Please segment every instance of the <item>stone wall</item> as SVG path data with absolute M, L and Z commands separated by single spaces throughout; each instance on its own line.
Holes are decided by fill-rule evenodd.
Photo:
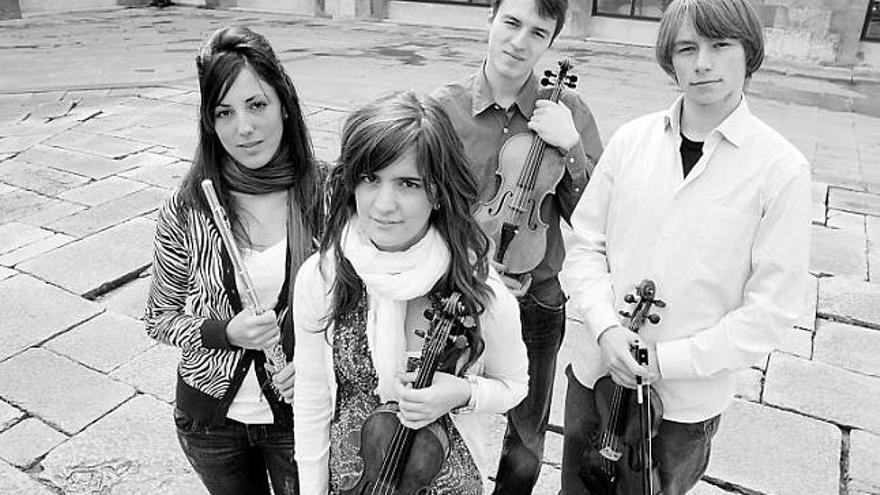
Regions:
M 765 26 L 767 56 L 814 62 L 823 65 L 833 65 L 842 66 L 858 64 L 864 57 L 860 49 L 860 37 L 869 0 L 754 0 Z

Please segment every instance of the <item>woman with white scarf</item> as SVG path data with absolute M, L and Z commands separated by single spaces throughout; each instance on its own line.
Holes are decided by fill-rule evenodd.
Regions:
M 332 176 L 332 195 L 327 226 L 319 251 L 300 268 L 294 291 L 296 398 L 294 402 L 295 443 L 302 495 L 327 494 L 350 489 L 358 482 L 364 467 L 359 454 L 361 429 L 368 415 L 381 404 L 398 403 L 400 423 L 416 430 L 437 421 L 449 434 L 449 453 L 429 492 L 435 494 L 480 494 L 485 480 L 485 413 L 504 413 L 525 397 L 528 383 L 526 350 L 521 338 L 518 306 L 488 262 L 489 242 L 471 215 L 478 197 L 478 187 L 468 168 L 463 148 L 445 112 L 432 100 L 407 92 L 362 106 L 349 116 L 343 128 L 341 156 Z M 433 299 L 458 292 L 467 311 L 475 316 L 476 324 L 465 332 L 467 346 L 445 371 L 437 372 L 430 387 L 415 389 L 411 358 L 420 354 L 424 340 L 415 330 L 427 330 L 430 324 L 422 315 Z

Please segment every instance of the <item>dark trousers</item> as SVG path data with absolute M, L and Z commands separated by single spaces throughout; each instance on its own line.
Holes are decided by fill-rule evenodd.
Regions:
M 540 472 L 543 456 L 545 435 L 549 418 L 558 351 L 563 340 L 565 325 L 565 295 L 554 278 L 550 283 L 527 294 L 519 300 L 523 339 L 527 349 L 529 365 L 529 381 L 528 394 L 524 400 L 507 414 L 508 422 L 504 438 L 501 456 L 497 473 L 494 493 L 500 495 L 531 494 Z
M 175 409 L 175 419 L 179 441 L 184 453 L 211 495 L 223 495 L 254 494 L 297 495 L 299 491 L 297 466 L 294 460 L 294 438 L 292 428 L 275 425 L 248 425 L 226 418 L 226 424 L 216 427 L 197 426 L 185 413 Z
M 720 415 L 698 423 L 681 423 L 663 420 L 653 444 L 654 459 L 659 464 L 660 478 L 664 495 L 681 495 L 687 493 L 698 482 L 708 466 L 712 440 L 720 422 Z M 598 437 L 599 421 L 592 390 L 581 384 L 574 376 L 569 365 L 566 370 L 568 381 L 565 408 L 565 432 L 563 448 L 561 495 L 614 495 L 604 493 L 603 483 L 595 476 L 584 469 L 588 456 L 597 451 L 593 440 Z

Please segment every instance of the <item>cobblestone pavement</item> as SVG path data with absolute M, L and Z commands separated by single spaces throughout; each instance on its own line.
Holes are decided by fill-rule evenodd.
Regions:
M 193 60 L 200 41 L 218 25 L 247 24 L 268 36 L 291 74 L 307 109 L 310 129 L 319 156 L 332 161 L 337 151 L 339 126 L 346 111 L 359 102 L 398 88 L 424 91 L 475 70 L 483 57 L 485 33 L 480 31 L 181 7 L 161 10 L 137 9 L 41 16 L 0 23 L 0 285 L 0 457 L 0 494 L 204 493 L 176 445 L 171 417 L 176 351 L 147 339 L 140 322 L 146 290 L 156 207 L 183 175 L 195 145 L 197 89 Z M 837 80 L 834 72 L 770 62 L 751 84 L 750 106 L 806 153 L 813 166 L 813 283 L 804 297 L 808 308 L 779 351 L 740 375 L 739 397 L 725 415 L 708 471 L 696 494 L 880 494 L 880 264 L 880 86 L 867 79 L 856 85 Z M 545 59 L 548 65 L 562 54 L 573 57 L 581 80 L 579 90 L 595 111 L 604 140 L 623 122 L 645 112 L 665 108 L 677 94 L 645 48 L 562 39 Z M 544 468 L 537 493 L 550 494 L 558 491 L 564 380 L 557 385 Z M 503 430 L 503 417 L 494 421 L 495 443 Z

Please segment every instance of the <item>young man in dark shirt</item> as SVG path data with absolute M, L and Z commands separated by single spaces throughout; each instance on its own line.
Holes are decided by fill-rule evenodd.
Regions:
M 432 96 L 439 100 L 449 115 L 463 144 L 478 182 L 484 185 L 481 198 L 486 202 L 494 195 L 499 151 L 509 138 L 519 133 L 532 132 L 548 144 L 547 154 L 564 165 L 563 177 L 540 207 L 541 218 L 549 225 L 543 259 L 528 274 L 505 274 L 506 266 L 497 265 L 509 289 L 519 298 L 522 326 L 522 337 L 528 349 L 530 382 L 527 398 L 508 414 L 508 425 L 496 478 L 495 494 L 530 494 L 540 473 L 546 428 L 548 422 L 557 356 L 565 328 L 565 296 L 556 278 L 565 255 L 560 230 L 560 220 L 568 220 L 603 149 L 595 121 L 585 102 L 575 91 L 564 89 L 558 102 L 549 101 L 550 88 L 540 88 L 534 69 L 562 28 L 567 10 L 567 0 L 493 0 L 489 23 L 488 52 L 482 67 L 468 78 L 437 89 Z

